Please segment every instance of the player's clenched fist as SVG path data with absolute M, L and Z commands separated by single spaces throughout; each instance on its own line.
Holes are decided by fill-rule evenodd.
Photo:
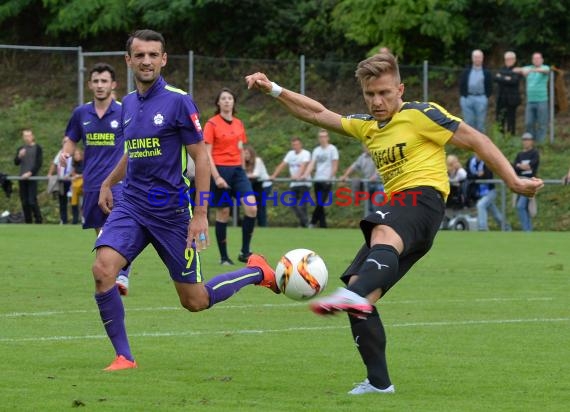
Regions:
M 265 74 L 260 72 L 255 73 L 245 77 L 248 89 L 253 89 L 255 88 L 260 90 L 265 93 L 270 93 L 272 88 L 272 84 Z

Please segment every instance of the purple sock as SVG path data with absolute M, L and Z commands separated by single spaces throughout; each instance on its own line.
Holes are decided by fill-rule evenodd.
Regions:
M 205 286 L 208 291 L 210 300 L 209 307 L 210 307 L 229 298 L 236 293 L 242 288 L 248 285 L 260 283 L 263 278 L 263 274 L 261 270 L 256 267 L 246 267 L 235 271 L 219 275 L 207 282 Z
M 108 291 L 101 294 L 95 294 L 95 299 L 99 308 L 101 318 L 107 334 L 116 352 L 117 356 L 122 355 L 130 361 L 134 360 L 131 353 L 125 326 L 125 313 L 123 304 L 116 284 Z

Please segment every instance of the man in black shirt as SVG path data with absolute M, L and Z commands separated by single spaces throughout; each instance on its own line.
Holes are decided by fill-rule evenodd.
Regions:
M 43 157 L 41 146 L 35 142 L 35 138 L 31 129 L 25 129 L 21 132 L 24 145 L 18 148 L 14 161 L 15 165 L 20 165 L 20 172 L 19 191 L 24 215 L 25 223 L 32 223 L 32 215 L 36 223 L 42 223 L 42 217 L 37 198 L 37 181 L 29 178 L 37 175 L 42 165 Z

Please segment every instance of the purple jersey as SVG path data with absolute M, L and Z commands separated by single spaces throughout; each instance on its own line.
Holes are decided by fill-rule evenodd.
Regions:
M 65 135 L 76 143 L 82 141 L 85 149 L 84 158 L 84 168 L 83 175 L 85 192 L 99 191 L 103 181 L 114 168 L 124 153 L 122 130 L 120 126 L 121 116 L 121 104 L 113 100 L 111 104 L 102 118 L 98 117 L 93 102 L 78 106 L 73 112 L 66 129 Z
M 202 131 L 199 121 L 199 112 L 190 96 L 185 92 L 168 85 L 161 76 L 144 95 L 134 92 L 126 96 L 123 101 L 122 122 L 125 139 L 125 148 L 128 159 L 127 173 L 124 182 L 124 198 L 137 206 L 150 211 L 159 208 L 178 208 L 189 206 L 186 192 L 190 184 L 183 174 L 186 169 L 186 145 L 198 143 L 203 140 Z

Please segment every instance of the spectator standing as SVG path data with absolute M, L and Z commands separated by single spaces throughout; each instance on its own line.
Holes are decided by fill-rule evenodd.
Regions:
M 229 88 L 223 88 L 218 94 L 215 101 L 216 109 L 216 114 L 206 122 L 204 129 L 204 139 L 210 159 L 210 163 L 212 180 L 211 185 L 213 194 L 212 207 L 216 209 L 216 215 L 215 232 L 222 265 L 234 265 L 233 261 L 229 257 L 227 249 L 227 225 L 230 218 L 230 210 L 233 205 L 232 198 L 243 205 L 245 217 L 242 222 L 242 247 L 237 259 L 245 264 L 251 254 L 250 245 L 254 229 L 257 212 L 255 197 L 252 193 L 253 189 L 244 169 L 244 159 L 243 146 L 247 141 L 245 128 L 241 120 L 235 116 L 236 110 L 236 96 Z M 246 197 L 241 196 L 249 192 Z
M 522 141 L 523 150 L 516 155 L 513 165 L 517 175 L 526 178 L 536 177 L 537 175 L 539 164 L 539 152 L 534 146 L 533 136 L 530 133 L 524 132 L 521 139 Z M 528 232 L 532 231 L 531 210 L 532 201 L 533 202 L 537 201 L 533 198 L 531 198 L 518 194 L 516 202 L 516 207 L 522 230 Z
M 318 141 L 319 145 L 313 150 L 310 162 L 305 175 L 307 179 L 311 179 L 311 173 L 315 170 L 313 186 L 315 194 L 314 201 L 316 205 L 310 221 L 309 227 L 313 227 L 318 223 L 320 228 L 327 228 L 326 217 L 326 213 L 324 207 L 328 199 L 332 189 L 332 181 L 335 177 L 338 169 L 339 154 L 337 149 L 330 141 L 329 132 L 325 129 L 320 129 L 318 133 Z
M 516 111 L 521 102 L 521 98 L 519 89 L 521 75 L 514 71 L 516 60 L 516 54 L 512 51 L 507 51 L 504 55 L 504 66 L 500 68 L 498 72 L 495 76 L 495 81 L 498 85 L 496 112 L 496 118 L 500 132 L 504 134 L 506 132 L 511 135 L 515 135 L 516 131 Z
M 255 196 L 257 207 L 257 223 L 259 227 L 267 227 L 267 207 L 266 203 L 267 196 L 271 191 L 272 187 L 272 183 L 269 179 L 269 175 L 263 160 L 257 155 L 255 149 L 250 145 L 244 145 L 245 169 L 252 186 Z
M 72 158 L 68 158 L 64 166 L 60 166 L 60 156 L 63 150 L 63 146 L 65 142 L 65 138 L 62 141 L 62 149 L 59 150 L 48 170 L 48 180 L 52 177 L 56 179 L 54 182 L 55 186 L 53 192 L 57 192 L 60 216 L 60 224 L 68 224 L 68 193 L 70 190 L 70 177 L 72 170 Z
M 475 49 L 471 55 L 472 65 L 464 70 L 460 77 L 460 105 L 462 110 L 464 121 L 484 134 L 488 105 L 488 98 L 492 95 L 493 78 L 489 70 L 483 68 L 484 54 L 480 49 Z
M 377 197 L 384 196 L 384 188 L 376 166 L 367 148 L 363 143 L 362 148 L 362 152 L 359 156 L 345 171 L 339 179 L 343 181 L 347 180 L 350 175 L 354 172 L 358 172 L 362 179 L 367 181 L 366 187 L 369 194 L 370 201 L 367 202 L 368 207 L 367 214 L 373 213 L 376 209 L 373 199 L 379 204 L 384 200 Z M 356 184 L 351 185 L 353 192 L 355 191 L 362 190 L 364 185 L 361 181 L 355 180 Z
M 476 196 L 476 202 L 478 225 L 478 230 L 483 231 L 489 230 L 488 225 L 488 211 L 490 211 L 498 226 L 503 228 L 503 217 L 496 204 L 497 192 L 493 183 L 474 183 L 475 190 L 470 192 Z M 468 180 L 487 179 L 493 179 L 493 173 L 486 165 L 484 161 L 475 154 L 468 160 L 466 171 Z M 509 227 L 505 223 L 505 228 Z
M 81 206 L 83 194 L 83 179 L 84 161 L 83 152 L 78 148 L 76 148 L 73 157 L 71 179 L 71 197 L 72 219 L 72 224 L 78 224 L 82 215 L 81 210 Z
M 290 189 L 295 193 L 295 202 L 292 207 L 293 211 L 298 219 L 300 227 L 308 227 L 308 223 L 307 202 L 300 199 L 306 199 L 310 192 L 311 184 L 304 178 L 311 156 L 310 152 L 303 148 L 303 143 L 299 137 L 293 137 L 291 140 L 291 149 L 286 155 L 283 160 L 276 168 L 270 178 L 272 180 L 276 178 L 281 172 L 285 166 L 289 166 L 289 172 L 291 180 Z
M 532 65 L 525 66 L 521 68 L 515 68 L 514 71 L 523 75 L 526 79 L 526 97 L 525 122 L 525 132 L 529 132 L 534 138 L 536 142 L 540 144 L 545 142 L 548 119 L 548 81 L 550 70 L 549 66 L 545 65 L 543 57 L 540 52 L 535 52 L 532 56 Z
M 24 220 L 26 224 L 33 223 L 32 216 L 36 224 L 41 224 L 43 220 L 37 198 L 37 181 L 29 178 L 36 176 L 42 166 L 43 158 L 42 147 L 36 143 L 32 129 L 24 129 L 22 132 L 22 137 L 24 144 L 17 149 L 16 155 L 14 161 L 15 165 L 20 165 L 19 193 L 24 215 Z

